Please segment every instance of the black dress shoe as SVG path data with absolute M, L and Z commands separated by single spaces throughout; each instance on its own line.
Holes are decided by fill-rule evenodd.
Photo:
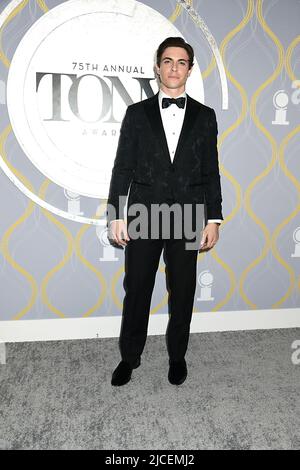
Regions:
M 169 368 L 168 379 L 170 383 L 174 385 L 178 385 L 182 384 L 185 380 L 187 376 L 187 368 L 185 359 L 181 360 L 183 361 L 169 361 Z
M 139 359 L 132 365 L 127 362 L 122 360 L 114 371 L 112 375 L 111 385 L 115 386 L 119 386 L 124 385 L 129 382 L 131 378 L 132 370 L 137 368 L 140 364 L 140 359 Z

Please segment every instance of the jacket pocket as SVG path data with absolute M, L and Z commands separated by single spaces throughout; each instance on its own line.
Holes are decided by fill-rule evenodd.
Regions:
M 154 183 L 150 182 L 147 182 L 135 179 L 131 181 L 133 182 L 131 183 L 134 183 L 138 185 L 150 186 Z

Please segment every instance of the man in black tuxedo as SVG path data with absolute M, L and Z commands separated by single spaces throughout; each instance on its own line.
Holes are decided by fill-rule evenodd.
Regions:
M 138 367 L 146 340 L 152 292 L 162 250 L 164 255 L 169 295 L 170 318 L 166 334 L 169 359 L 168 379 L 170 383 L 178 385 L 183 383 L 187 375 L 187 365 L 184 357 L 187 349 L 196 283 L 198 251 L 209 251 L 219 239 L 219 226 L 222 220 L 222 202 L 217 145 L 217 125 L 215 111 L 187 95 L 185 91 L 185 84 L 192 71 L 194 56 L 193 48 L 180 37 L 169 37 L 161 43 L 157 51 L 155 69 L 160 85 L 160 90 L 156 95 L 128 107 L 123 121 L 109 189 L 107 216 L 111 242 L 125 248 L 125 269 L 124 286 L 125 292 L 120 340 L 121 361 L 112 374 L 111 385 L 123 385 L 131 379 L 132 370 Z M 189 203 L 194 209 L 197 204 L 204 204 L 206 224 L 202 232 L 202 239 L 197 249 L 186 249 L 186 237 L 174 238 L 174 223 L 170 221 L 171 235 L 166 238 L 159 231 L 159 238 L 130 238 L 130 225 L 134 218 L 129 213 L 130 206 L 137 203 L 144 204 L 150 211 L 153 204 L 165 204 L 169 207 L 176 202 L 182 206 Z M 126 223 L 123 211 L 129 187 Z

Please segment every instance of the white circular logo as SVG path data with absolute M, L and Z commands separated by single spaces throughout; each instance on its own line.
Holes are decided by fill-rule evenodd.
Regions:
M 128 105 L 150 97 L 158 91 L 153 68 L 157 47 L 167 36 L 183 36 L 164 16 L 153 9 L 134 0 L 69 0 L 50 10 L 34 23 L 21 40 L 11 62 L 7 84 L 7 104 L 9 116 L 14 133 L 26 157 L 36 169 L 65 191 L 85 197 L 107 199 L 112 167 L 116 152 L 121 121 Z M 100 220 L 75 215 L 53 206 L 32 193 L 26 188 L 23 192 L 40 205 L 64 217 L 86 223 L 100 224 Z M 203 101 L 203 84 L 197 60 L 187 84 L 187 92 L 196 99 Z M 16 183 L 16 177 L 6 171 L 9 177 Z M 19 180 L 16 185 L 22 190 L 22 185 Z

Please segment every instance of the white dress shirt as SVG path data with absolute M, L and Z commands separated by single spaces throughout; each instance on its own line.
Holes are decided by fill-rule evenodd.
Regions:
M 159 102 L 159 107 L 168 147 L 171 160 L 173 162 L 174 157 L 183 123 L 185 114 L 186 106 L 187 99 L 186 99 L 184 108 L 180 108 L 174 103 L 166 108 L 162 109 L 162 99 L 169 96 L 161 90 L 159 90 L 158 98 Z M 208 219 L 207 223 L 220 223 L 223 221 L 220 219 Z M 184 92 L 175 98 L 186 97 L 186 92 Z M 114 219 L 117 220 L 124 220 L 122 219 Z

